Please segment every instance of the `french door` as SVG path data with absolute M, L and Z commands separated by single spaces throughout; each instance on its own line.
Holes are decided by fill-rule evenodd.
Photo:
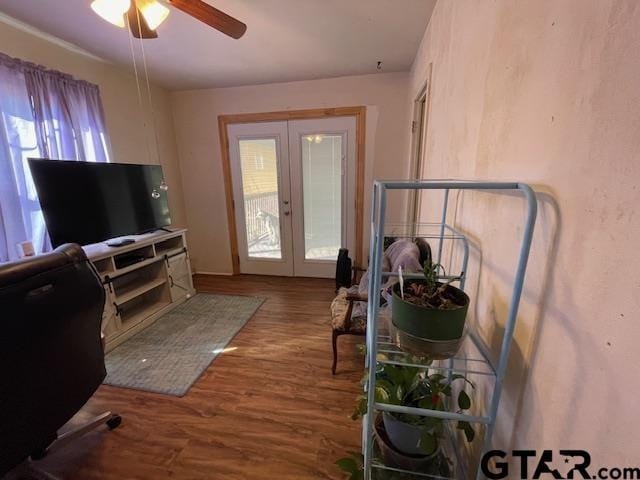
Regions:
M 353 249 L 355 242 L 355 186 L 356 124 L 355 117 L 331 117 L 331 118 L 238 124 L 228 125 L 228 132 L 240 268 L 241 273 L 293 276 L 334 277 L 338 249 L 342 247 Z

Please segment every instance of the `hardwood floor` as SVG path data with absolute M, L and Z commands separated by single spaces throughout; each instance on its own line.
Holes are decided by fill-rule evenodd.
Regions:
M 363 361 L 355 346 L 363 341 L 361 337 L 344 336 L 340 338 L 340 351 L 337 376 L 330 375 L 331 353 L 329 307 L 333 294 L 333 281 L 320 279 L 250 276 L 225 277 L 211 276 L 195 276 L 197 291 L 224 294 L 265 296 L 266 301 L 253 317 L 183 398 L 106 386 L 102 386 L 80 414 L 98 413 L 110 409 L 123 415 L 123 425 L 112 433 L 104 430 L 92 433 L 39 463 L 44 468 L 66 480 L 115 479 L 324 479 L 344 478 L 333 462 L 348 452 L 360 450 L 360 424 L 349 419 L 360 386 Z

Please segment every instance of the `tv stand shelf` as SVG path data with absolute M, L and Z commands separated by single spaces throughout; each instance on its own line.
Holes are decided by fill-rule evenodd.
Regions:
M 128 302 L 133 299 L 168 282 L 166 278 L 160 278 L 149 281 L 141 282 L 137 282 L 140 284 L 136 284 L 131 288 L 124 289 L 121 293 L 116 294 L 115 298 L 115 302 L 118 306 Z
M 172 231 L 161 230 L 152 233 L 128 237 L 135 242 L 119 247 L 111 247 L 103 243 L 84 246 L 85 252 L 99 274 L 104 286 L 106 298 L 102 326 L 107 352 L 148 326 L 161 316 L 179 305 L 196 293 L 193 286 L 185 228 Z

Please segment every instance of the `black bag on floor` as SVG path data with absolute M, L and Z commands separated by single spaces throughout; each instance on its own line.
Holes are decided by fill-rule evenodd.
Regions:
M 343 287 L 347 288 L 351 287 L 351 281 L 352 261 L 348 255 L 348 249 L 344 248 L 340 248 L 338 255 L 336 266 L 336 291 Z

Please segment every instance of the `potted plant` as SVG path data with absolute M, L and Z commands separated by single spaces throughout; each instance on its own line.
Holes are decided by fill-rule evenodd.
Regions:
M 377 440 L 381 451 L 386 461 L 390 460 L 399 467 L 414 470 L 418 464 L 421 470 L 435 475 L 449 476 L 450 461 L 446 457 L 441 447 L 445 426 L 444 419 L 397 413 L 383 412 L 381 426 L 376 425 Z M 452 400 L 453 393 L 451 385 L 455 382 L 467 382 L 473 389 L 473 384 L 460 374 L 447 377 L 438 373 L 428 374 L 422 368 L 384 364 L 378 369 L 375 391 L 376 402 L 394 405 L 401 405 L 436 410 L 444 410 L 446 404 Z M 465 390 L 460 390 L 456 400 L 459 413 L 469 409 L 471 405 L 471 399 Z M 456 427 L 463 431 L 468 442 L 473 441 L 476 433 L 469 422 L 459 421 Z M 367 412 L 367 402 L 366 395 L 361 395 L 352 416 L 355 420 Z M 352 461 L 341 459 L 345 465 L 353 466 Z M 385 445 L 387 438 L 390 445 Z
M 444 283 L 438 281 L 438 272 L 445 269 L 439 264 L 433 264 L 430 254 L 424 263 L 424 279 L 409 279 L 394 286 L 392 305 L 392 321 L 397 331 L 397 339 L 401 348 L 414 354 L 434 358 L 448 358 L 456 353 L 462 341 L 467 313 L 470 301 L 466 292 L 450 284 L 461 277 L 453 278 Z

